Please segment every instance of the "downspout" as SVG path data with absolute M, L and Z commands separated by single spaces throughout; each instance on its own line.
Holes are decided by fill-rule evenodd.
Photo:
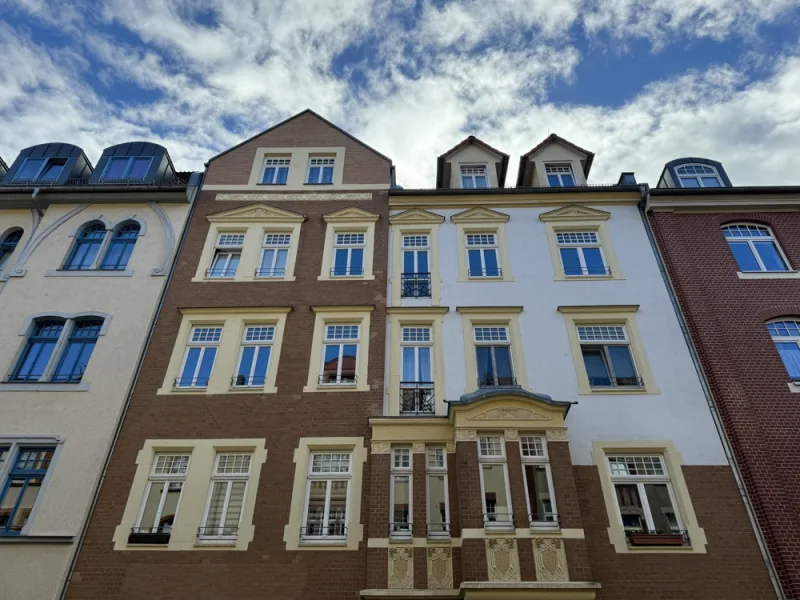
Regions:
M 654 234 L 646 213 L 646 208 L 650 187 L 646 184 L 640 184 L 641 200 L 639 204 L 639 210 L 647 236 L 654 254 L 671 302 L 685 340 L 702 388 L 726 457 L 731 467 L 739 493 L 754 531 L 757 543 L 778 600 L 786 600 L 772 560 L 767 548 L 763 532 L 756 518 L 752 503 L 743 482 L 742 476 L 733 454 L 730 441 L 724 428 L 703 368 L 673 287 L 660 250 L 655 240 Z
M 70 560 L 69 567 L 65 575 L 59 598 L 61 600 L 65 599 L 75 566 L 86 536 L 91 519 L 99 497 L 100 492 L 106 476 L 112 454 L 117 444 L 130 404 L 133 392 L 142 368 L 143 362 L 152 339 L 156 323 L 159 317 L 180 256 L 204 181 L 207 170 L 207 165 L 192 195 L 190 206 L 178 244 L 173 257 L 172 262 L 155 311 L 150 323 L 148 334 L 138 359 L 134 375 L 128 387 L 126 398 L 114 431 L 104 462 L 100 477 L 94 491 L 92 499 L 81 529 L 75 550 Z

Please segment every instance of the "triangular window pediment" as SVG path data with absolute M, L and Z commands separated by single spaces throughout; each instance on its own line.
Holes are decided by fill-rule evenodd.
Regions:
M 563 221 L 578 220 L 582 221 L 591 220 L 604 221 L 610 217 L 610 213 L 600 210 L 573 204 L 544 213 L 539 216 L 540 220 L 545 222 L 550 221 Z
M 451 216 L 452 223 L 465 223 L 474 222 L 479 223 L 506 222 L 510 219 L 509 215 L 489 209 L 481 207 L 476 207 Z
M 237 208 L 206 216 L 209 222 L 239 222 L 258 221 L 281 222 L 301 222 L 305 220 L 305 215 L 268 205 L 259 203 Z

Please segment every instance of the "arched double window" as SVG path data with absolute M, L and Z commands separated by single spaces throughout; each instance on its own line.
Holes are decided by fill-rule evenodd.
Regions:
M 0 271 L 4 268 L 8 260 L 15 250 L 20 241 L 23 234 L 23 229 L 14 229 L 6 234 L 0 243 Z
M 767 324 L 767 328 L 775 344 L 781 358 L 790 376 L 793 381 L 800 381 L 800 320 L 781 320 L 772 322 Z
M 61 270 L 125 270 L 140 232 L 140 225 L 135 222 L 126 222 L 113 231 L 107 230 L 104 224 L 99 222 L 92 222 L 83 228 L 77 236 L 64 264 Z
M 722 228 L 725 237 L 741 271 L 746 272 L 760 272 L 783 271 L 789 270 L 788 262 L 778 244 L 770 228 L 766 226 L 750 223 L 729 224 Z
M 140 232 L 140 227 L 138 223 L 128 223 L 118 228 L 114 233 L 107 249 L 104 255 L 100 268 L 103 270 L 124 270 L 128 263 L 138 237 Z
M 717 187 L 722 187 L 722 181 L 716 169 L 708 165 L 700 164 L 686 164 L 676 167 L 675 170 L 682 188 Z

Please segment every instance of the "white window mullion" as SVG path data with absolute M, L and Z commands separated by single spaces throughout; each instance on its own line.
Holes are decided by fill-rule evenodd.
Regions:
M 655 526 L 648 500 L 646 495 L 645 484 L 644 482 L 636 482 L 637 488 L 640 498 L 640 503 L 642 507 L 648 531 L 655 532 Z
M 333 480 L 326 480 L 326 493 L 324 505 L 323 520 L 323 535 L 328 535 L 329 528 L 330 508 L 331 497 L 333 484 Z

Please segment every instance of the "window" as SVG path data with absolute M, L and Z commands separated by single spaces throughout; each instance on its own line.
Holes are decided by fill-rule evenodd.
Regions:
M 334 246 L 334 264 L 330 274 L 333 276 L 363 276 L 364 272 L 363 267 L 366 236 L 364 233 L 337 233 Z
M 287 181 L 290 163 L 290 158 L 266 158 L 264 165 L 264 169 L 261 181 L 262 184 L 277 185 L 285 185 Z
M 630 535 L 635 533 L 656 534 L 683 534 L 683 528 L 671 486 L 669 476 L 663 462 L 662 456 L 652 455 L 642 456 L 607 456 L 607 462 L 614 490 L 617 507 L 622 524 L 630 543 L 636 545 L 636 539 Z
M 478 442 L 479 450 L 480 476 L 484 517 L 484 525 L 486 529 L 514 530 L 513 513 L 512 514 L 507 468 L 505 454 L 505 445 L 502 436 L 496 435 L 481 435 Z
M 349 487 L 351 476 L 351 453 L 321 452 L 313 452 L 311 456 L 308 476 L 305 506 L 301 537 L 306 540 L 345 540 L 347 533 L 347 526 L 349 495 Z
M 20 229 L 16 229 L 6 234 L 6 235 L 0 243 L 0 270 L 3 269 L 8 260 L 15 250 L 20 241 L 24 231 Z
M 737 224 L 723 227 L 723 231 L 740 270 L 744 272 L 758 272 L 785 271 L 789 270 L 788 263 L 776 241 L 774 236 L 768 227 L 754 224 Z
M 488 188 L 488 183 L 487 170 L 485 165 L 469 165 L 460 167 L 461 173 L 462 188 L 468 189 L 479 188 Z
M 403 270 L 401 277 L 402 288 L 401 297 L 431 297 L 431 277 L 429 261 L 430 246 L 428 235 L 402 235 Z
M 114 157 L 109 159 L 107 163 L 101 178 L 103 180 L 141 180 L 145 178 L 152 162 L 152 157 Z
M 266 277 L 283 278 L 286 274 L 286 267 L 292 237 L 290 233 L 266 233 L 263 240 L 261 262 L 259 269 L 255 272 L 257 277 Z
M 776 346 L 784 365 L 792 380 L 793 381 L 800 381 L 800 321 L 793 321 L 778 321 L 767 324 L 767 328 Z
M 512 386 L 516 385 L 512 363 L 508 326 L 475 326 L 473 330 L 476 349 L 476 357 L 479 387 Z
M 106 235 L 106 229 L 104 224 L 100 223 L 92 223 L 82 229 L 78 235 L 68 256 L 66 261 L 62 267 L 62 270 L 88 270 L 93 269 Z
M 328 385 L 352 385 L 356 383 L 357 377 L 357 366 L 360 326 L 351 324 L 339 324 L 335 325 L 326 325 L 322 369 L 320 376 L 320 383 Z
M 552 527 L 558 525 L 557 515 L 555 511 L 555 505 L 551 473 L 547 455 L 547 444 L 543 435 L 520 435 L 520 447 L 524 482 L 528 507 L 530 527 Z
M 449 537 L 449 512 L 447 470 L 447 457 L 445 448 L 439 447 L 428 447 L 427 452 L 426 480 L 427 486 L 427 535 L 432 538 L 443 537 Z
M 53 458 L 54 448 L 41 448 L 19 447 L 7 478 L 0 491 L 0 535 L 20 535 L 28 520 L 42 487 L 43 481 Z M 11 455 L 11 447 L 0 448 L 0 471 L 7 457 Z
M 390 536 L 396 538 L 410 538 L 412 534 L 412 470 L 413 466 L 411 448 L 394 448 L 392 454 L 391 481 L 391 511 Z
M 502 272 L 498 265 L 498 247 L 496 234 L 492 233 L 471 233 L 466 235 L 466 240 L 469 274 L 469 278 L 496 277 L 502 277 Z
M 111 239 L 100 266 L 100 270 L 124 270 L 127 266 L 140 232 L 140 227 L 138 223 L 130 223 L 118 228 Z
M 556 232 L 556 239 L 565 276 L 579 276 L 606 275 L 610 274 L 610 269 L 606 266 L 602 251 L 598 233 L 594 231 L 579 231 L 575 232 Z
M 401 332 L 402 370 L 402 379 L 400 385 L 400 412 L 414 414 L 433 414 L 435 410 L 434 401 L 434 387 L 431 362 L 432 346 L 431 327 L 402 327 Z
M 625 327 L 621 325 L 578 325 L 577 332 L 584 363 L 591 387 L 628 386 L 641 387 L 643 383 L 637 372 L 633 359 Z
M 175 382 L 175 388 L 203 388 L 207 387 L 213 368 L 217 352 L 217 348 L 222 334 L 222 327 L 206 326 L 193 327 L 180 371 L 180 375 Z
M 335 158 L 310 158 L 309 163 L 307 180 L 306 184 L 332 184 L 334 172 Z
M 167 544 L 178 512 L 181 496 L 189 466 L 190 454 L 156 454 L 140 510 L 128 541 L 130 544 L 137 543 Z
M 545 164 L 545 171 L 549 187 L 570 187 L 575 186 L 575 180 L 571 164 L 565 163 L 561 163 L 557 164 Z
M 263 387 L 266 383 L 270 356 L 275 335 L 275 327 L 261 325 L 246 327 L 242 343 L 237 371 L 233 383 L 235 387 Z
M 32 332 L 29 336 L 25 347 L 12 376 L 10 381 L 25 382 L 38 381 L 43 377 L 46 367 L 49 363 L 56 345 L 64 328 L 65 320 L 41 320 L 36 322 Z
M 202 524 L 198 532 L 198 538 L 203 541 L 226 540 L 235 540 L 238 535 L 239 526 L 242 515 L 250 471 L 252 454 L 218 454 L 216 458 Z
M 206 274 L 208 277 L 219 278 L 231 278 L 235 276 L 240 260 L 245 237 L 245 233 L 220 233 L 217 239 L 214 256 L 211 267 Z
M 26 180 L 35 181 L 54 181 L 60 176 L 66 164 L 66 158 L 27 158 L 13 178 L 16 181 L 22 181 Z
M 103 325 L 103 320 L 95 319 L 75 320 L 71 330 L 68 341 L 60 362 L 52 378 L 53 382 L 80 382 L 93 352 Z
M 710 166 L 698 164 L 681 165 L 675 169 L 677 175 L 680 183 L 680 187 L 687 188 L 712 187 L 722 187 L 722 183 L 716 169 Z

